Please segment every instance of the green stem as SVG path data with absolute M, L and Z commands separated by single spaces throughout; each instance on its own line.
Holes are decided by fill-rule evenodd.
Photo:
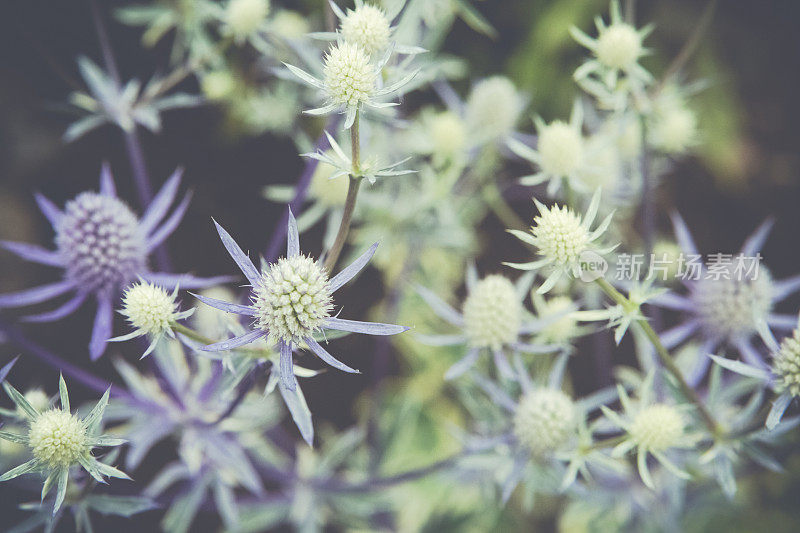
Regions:
M 485 186 L 483 190 L 484 197 L 490 208 L 506 227 L 510 229 L 524 230 L 528 227 L 523 220 L 519 217 L 505 200 L 500 192 L 497 188 L 496 184 L 490 183 Z
M 360 144 L 359 123 L 360 119 L 358 111 L 351 129 L 352 167 L 344 209 L 341 222 L 334 242 L 324 263 L 323 267 L 330 273 L 334 268 L 348 236 L 355 207 L 360 184 L 363 178 L 360 171 Z
M 695 391 L 689 386 L 673 359 L 661 342 L 657 334 L 646 320 L 635 321 L 636 326 L 640 328 L 654 347 L 662 364 L 674 377 L 684 397 L 695 405 L 704 423 L 715 438 L 721 437 L 723 433 L 721 426 L 715 420 Z M 606 294 L 627 312 L 635 312 L 638 307 L 634 304 L 603 278 L 598 278 L 596 282 Z

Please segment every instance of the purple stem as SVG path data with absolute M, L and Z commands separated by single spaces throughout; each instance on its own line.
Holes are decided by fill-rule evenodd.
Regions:
M 147 170 L 143 151 L 136 128 L 135 123 L 132 129 L 123 131 L 126 149 L 129 158 L 136 187 L 142 209 L 146 209 L 153 197 L 151 182 Z M 119 91 L 121 85 L 121 80 L 111 44 L 103 19 L 97 4 L 96 0 L 91 0 L 90 2 L 93 19 L 105 67 L 113 79 Z M 156 251 L 156 263 L 159 269 L 164 272 L 172 272 L 172 265 L 166 248 L 163 244 Z
M 102 393 L 111 386 L 113 395 L 119 398 L 131 398 L 130 394 L 124 389 L 108 382 L 64 360 L 57 355 L 27 338 L 20 330 L 4 321 L 0 321 L 0 332 L 4 333 L 7 340 L 25 352 L 29 353 L 47 364 L 61 371 L 66 375 L 78 381 L 94 391 Z
M 304 201 L 314 173 L 318 164 L 318 160 L 309 158 L 296 184 L 294 197 L 288 206 L 297 218 L 301 213 L 301 205 Z M 273 262 L 280 254 L 280 250 L 284 245 L 287 234 L 288 215 L 289 209 L 287 209 L 282 216 L 280 223 L 276 226 L 267 249 L 265 256 L 266 262 Z M 326 150 L 330 147 L 326 137 L 323 132 L 318 138 L 312 151 Z M 325 130 L 335 130 L 341 119 L 340 115 L 333 115 L 325 126 Z

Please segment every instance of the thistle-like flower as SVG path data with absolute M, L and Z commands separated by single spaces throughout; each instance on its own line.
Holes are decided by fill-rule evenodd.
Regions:
M 641 66 L 637 61 L 649 52 L 643 45 L 643 41 L 653 29 L 650 25 L 638 30 L 630 24 L 623 21 L 618 0 L 612 0 L 610 6 L 611 24 L 607 25 L 599 16 L 595 20 L 599 36 L 595 39 L 575 27 L 570 28 L 570 32 L 577 42 L 592 51 L 595 57 L 584 62 L 575 72 L 573 77 L 584 90 L 606 102 L 613 99 L 615 94 L 638 89 L 653 79 L 650 73 Z M 618 84 L 620 75 L 624 76 L 626 83 Z
M 502 76 L 493 76 L 482 80 L 475 84 L 467 99 L 465 109 L 465 120 L 471 135 L 481 140 L 490 140 L 506 138 L 512 133 L 518 121 L 526 103 L 510 79 Z
M 520 178 L 520 184 L 532 186 L 548 181 L 547 194 L 553 197 L 560 188 L 562 180 L 566 180 L 571 188 L 585 192 L 587 188 L 582 179 L 582 175 L 586 172 L 586 150 L 585 141 L 581 132 L 583 120 L 583 113 L 580 103 L 576 99 L 568 124 L 558 119 L 546 125 L 538 116 L 534 119 L 538 135 L 537 146 L 535 150 L 513 138 L 508 139 L 508 146 L 517 155 L 533 163 L 539 167 L 538 173 Z
M 64 380 L 60 376 L 59 387 L 61 407 L 40 411 L 35 407 L 18 391 L 7 383 L 2 383 L 5 391 L 23 414 L 29 425 L 27 434 L 16 434 L 0 430 L 0 438 L 26 445 L 34 458 L 0 476 L 0 481 L 6 481 L 27 473 L 40 472 L 46 475 L 41 497 L 45 497 L 53 486 L 57 483 L 57 493 L 52 514 L 57 512 L 64 500 L 67 488 L 70 468 L 79 465 L 98 481 L 105 484 L 104 476 L 130 479 L 125 473 L 96 459 L 91 452 L 94 447 L 120 446 L 124 440 L 100 434 L 101 420 L 110 395 L 108 390 L 88 415 L 82 419 L 71 413 L 67 389 Z
M 296 388 L 292 357 L 293 346 L 303 343 L 326 363 L 345 372 L 358 373 L 358 371 L 337 360 L 314 339 L 314 335 L 327 329 L 374 335 L 392 335 L 404 332 L 410 328 L 395 325 L 345 320 L 332 316 L 333 307 L 332 294 L 362 270 L 377 249 L 377 243 L 350 265 L 331 279 L 319 262 L 300 253 L 298 229 L 295 218 L 289 211 L 287 256 L 258 270 L 249 258 L 219 224 L 215 224 L 224 246 L 247 278 L 251 286 L 250 305 L 233 304 L 198 295 L 199 300 L 213 307 L 253 319 L 251 331 L 228 340 L 205 346 L 205 351 L 228 351 L 267 336 L 278 345 L 280 353 L 280 373 L 282 386 L 291 391 Z
M 225 29 L 234 39 L 238 43 L 243 42 L 261 27 L 266 18 L 270 8 L 270 4 L 269 0 L 229 0 L 225 10 Z
M 609 420 L 626 431 L 627 435 L 624 441 L 614 448 L 612 455 L 619 458 L 635 448 L 637 455 L 637 464 L 640 476 L 646 487 L 656 490 L 647 462 L 647 455 L 651 455 L 668 470 L 680 478 L 688 479 L 689 475 L 674 464 L 666 455 L 671 450 L 681 448 L 691 448 L 697 440 L 697 436 L 687 431 L 687 422 L 680 406 L 654 401 L 653 396 L 654 373 L 652 371 L 643 382 L 638 393 L 639 401 L 633 402 L 622 385 L 617 386 L 620 401 L 624 410 L 623 416 L 604 406 L 600 408 Z
M 453 379 L 463 374 L 475 364 L 482 353 L 488 350 L 493 356 L 497 369 L 504 378 L 511 378 L 514 374 L 505 352 L 546 353 L 560 351 L 560 345 L 536 344 L 526 343 L 523 337 L 536 332 L 551 321 L 537 321 L 525 310 L 522 302 L 530 288 L 531 276 L 524 276 L 515 284 L 502 275 L 490 275 L 480 280 L 476 280 L 477 276 L 471 268 L 467 280 L 468 295 L 463 305 L 463 313 L 458 312 L 428 289 L 417 286 L 418 293 L 435 312 L 446 321 L 462 330 L 461 334 L 447 335 L 417 335 L 420 342 L 435 346 L 464 345 L 467 351 L 465 356 L 453 365 L 445 374 L 445 379 Z
M 581 256 L 587 252 L 600 255 L 610 252 L 616 245 L 604 248 L 596 249 L 593 244 L 607 229 L 614 213 L 609 214 L 594 231 L 590 229 L 598 210 L 601 190 L 597 190 L 594 195 L 583 219 L 568 207 L 556 205 L 550 209 L 534 198 L 534 202 L 539 209 L 540 215 L 536 217 L 530 233 L 514 230 L 507 230 L 524 242 L 536 247 L 541 259 L 528 263 L 503 263 L 509 266 L 523 270 L 536 270 L 547 266 L 551 271 L 537 292 L 541 294 L 548 292 L 566 273 L 578 278 L 581 272 Z
M 674 348 L 696 334 L 701 338 L 700 356 L 687 378 L 689 384 L 697 384 L 705 375 L 711 360 L 705 355 L 714 352 L 721 346 L 732 346 L 748 364 L 764 369 L 768 366 L 751 341 L 758 334 L 766 344 L 768 340 L 766 332 L 770 327 L 789 332 L 796 326 L 796 316 L 774 312 L 774 307 L 800 288 L 800 274 L 781 281 L 773 280 L 764 266 L 760 264 L 760 250 L 773 224 L 771 219 L 767 220 L 746 240 L 741 249 L 741 262 L 731 256 L 730 261 L 704 265 L 697 263 L 690 267 L 691 258 L 701 257 L 690 233 L 681 217 L 674 213 L 672 220 L 678 244 L 689 259 L 680 267 L 685 275 L 684 283 L 688 288 L 688 295 L 681 295 L 674 291 L 653 298 L 651 303 L 684 313 L 684 319 L 674 327 L 659 334 L 666 349 Z
M 334 112 L 345 113 L 344 129 L 349 129 L 355 121 L 357 115 L 365 106 L 378 109 L 399 105 L 394 102 L 381 102 L 377 99 L 392 94 L 405 85 L 416 75 L 416 71 L 410 73 L 395 82 L 382 87 L 378 83 L 381 77 L 381 71 L 391 57 L 392 47 L 388 49 L 381 60 L 376 63 L 359 44 L 343 41 L 332 44 L 325 57 L 321 80 L 297 67 L 284 63 L 291 72 L 307 84 L 323 92 L 327 99 L 324 107 L 303 111 L 312 115 L 322 115 Z
M 514 433 L 519 442 L 530 449 L 533 454 L 538 456 L 548 452 L 552 452 L 560 448 L 575 434 L 577 427 L 577 411 L 573 400 L 559 389 L 549 388 L 535 389 L 524 395 L 518 405 L 514 418 Z
M 171 274 L 152 272 L 148 266 L 148 255 L 160 245 L 177 228 L 189 204 L 190 194 L 186 195 L 173 212 L 164 220 L 175 197 L 181 180 L 181 171 L 176 171 L 165 184 L 153 200 L 142 218 L 138 218 L 128 206 L 116 196 L 116 188 L 109 168 L 105 164 L 101 172 L 100 193 L 85 192 L 68 202 L 63 211 L 46 198 L 37 194 L 36 199 L 40 208 L 55 229 L 57 248 L 54 252 L 32 244 L 4 241 L 1 245 L 26 260 L 64 269 L 63 279 L 58 282 L 0 296 L 0 309 L 38 304 L 70 292 L 74 295 L 64 304 L 52 311 L 26 317 L 27 321 L 46 322 L 60 319 L 73 313 L 91 296 L 98 302 L 89 349 L 92 360 L 101 357 L 111 336 L 113 318 L 113 302 L 122 288 L 138 278 L 167 287 L 201 288 L 225 282 L 227 277 L 200 278 L 187 274 Z
M 648 119 L 647 131 L 649 143 L 655 148 L 669 155 L 681 155 L 698 143 L 698 122 L 696 114 L 687 104 L 683 95 L 676 88 L 668 88 L 663 90 L 653 104 L 653 110 Z
M 423 48 L 395 43 L 392 39 L 396 27 L 392 25 L 392 20 L 384 9 L 376 5 L 357 0 L 355 2 L 355 9 L 348 9 L 345 13 L 333 0 L 329 0 L 332 10 L 341 23 L 337 33 L 325 32 L 312 34 L 313 37 L 328 40 L 343 40 L 344 42 L 358 45 L 369 55 L 381 54 L 391 47 L 399 54 L 413 55 L 425 52 Z
M 181 312 L 176 301 L 178 290 L 177 285 L 171 294 L 161 287 L 147 282 L 142 281 L 125 289 L 122 298 L 123 308 L 119 311 L 128 321 L 134 329 L 131 333 L 110 339 L 109 342 L 116 342 L 129 340 L 141 336 L 146 336 L 151 340 L 150 344 L 143 354 L 142 358 L 150 354 L 158 343 L 165 335 L 174 338 L 172 327 L 175 322 L 185 319 L 193 314 L 194 308 Z

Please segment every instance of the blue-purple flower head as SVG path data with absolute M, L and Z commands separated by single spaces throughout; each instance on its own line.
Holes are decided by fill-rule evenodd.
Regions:
M 3 246 L 26 260 L 63 269 L 64 273 L 61 281 L 10 294 L 0 295 L 0 308 L 18 307 L 41 303 L 71 293 L 71 298 L 54 310 L 27 317 L 27 321 L 42 322 L 58 320 L 73 313 L 91 296 L 98 302 L 91 341 L 89 347 L 92 360 L 101 356 L 112 332 L 113 303 L 122 288 L 138 278 L 144 279 L 168 287 L 174 287 L 179 283 L 186 288 L 202 287 L 218 283 L 227 278 L 197 278 L 187 274 L 179 275 L 152 272 L 148 266 L 148 257 L 177 227 L 188 207 L 190 194 L 186 195 L 170 215 L 169 210 L 175 199 L 181 179 L 181 170 L 176 171 L 163 186 L 140 219 L 127 204 L 117 197 L 114 182 L 109 168 L 105 164 L 100 175 L 100 192 L 84 192 L 67 202 L 63 211 L 42 195 L 36 195 L 37 203 L 55 230 L 56 250 L 49 250 L 34 244 L 3 242 Z
M 332 316 L 333 308 L 332 294 L 356 275 L 369 262 L 379 243 L 374 244 L 364 254 L 334 277 L 330 279 L 325 268 L 316 260 L 300 253 L 298 229 L 295 218 L 289 211 L 287 256 L 259 270 L 223 228 L 214 222 L 224 245 L 248 280 L 251 288 L 250 305 L 233 304 L 198 295 L 201 301 L 216 308 L 252 318 L 252 330 L 240 336 L 206 346 L 205 351 L 222 351 L 234 349 L 266 336 L 278 345 L 280 352 L 280 364 L 281 386 L 293 391 L 296 386 L 292 357 L 292 348 L 303 343 L 326 363 L 342 371 L 353 373 L 359 372 L 335 358 L 315 340 L 314 335 L 327 329 L 375 335 L 394 335 L 405 331 L 409 328 L 395 325 L 345 320 Z

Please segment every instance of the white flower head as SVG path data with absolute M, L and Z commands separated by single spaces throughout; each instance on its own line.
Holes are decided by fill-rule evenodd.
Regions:
M 586 166 L 586 143 L 582 133 L 583 113 L 580 102 L 575 100 L 569 122 L 556 120 L 546 125 L 539 117 L 534 118 L 538 136 L 536 150 L 513 138 L 508 140 L 508 146 L 517 155 L 533 163 L 540 169 L 538 173 L 520 178 L 520 183 L 527 186 L 533 186 L 548 181 L 547 195 L 554 196 L 560 188 L 563 179 L 574 189 L 584 191 L 588 190 L 582 179 Z
M 232 35 L 237 43 L 241 43 L 256 32 L 264 22 L 269 12 L 270 4 L 269 0 L 229 0 L 226 8 L 224 17 L 227 31 Z
M 374 5 L 359 3 L 355 10 L 349 9 L 340 24 L 340 32 L 345 42 L 357 44 L 369 55 L 385 50 L 389 44 L 392 31 L 390 26 L 390 22 L 384 10 Z
M 687 431 L 687 422 L 679 406 L 655 401 L 653 390 L 654 374 L 652 371 L 640 385 L 637 403 L 632 400 L 622 385 L 616 386 L 624 412 L 623 416 L 603 406 L 602 411 L 610 421 L 624 430 L 627 434 L 625 440 L 614 448 L 611 456 L 620 457 L 635 448 L 637 455 L 637 464 L 640 476 L 645 485 L 653 490 L 655 487 L 647 462 L 647 455 L 652 454 L 661 465 L 678 477 L 688 479 L 690 475 L 677 467 L 666 455 L 670 450 L 681 448 L 691 448 L 695 443 L 698 436 Z
M 598 210 L 600 198 L 599 189 L 594 195 L 584 218 L 565 206 L 548 207 L 533 199 L 540 213 L 534 220 L 530 233 L 517 230 L 507 230 L 524 242 L 536 247 L 541 259 L 528 263 L 504 263 L 512 267 L 524 270 L 534 270 L 549 266 L 551 272 L 537 292 L 544 293 L 550 290 L 564 274 L 570 274 L 574 277 L 580 276 L 582 255 L 589 251 L 599 254 L 607 253 L 617 246 L 601 249 L 595 249 L 593 244 L 606 230 L 610 224 L 613 213 L 609 214 L 595 230 L 590 229 Z
M 648 119 L 647 131 L 649 143 L 655 148 L 667 154 L 674 155 L 683 154 L 698 143 L 698 122 L 696 114 L 687 104 L 684 97 L 675 89 L 668 88 L 663 90 L 653 105 L 653 111 Z
M 643 45 L 643 41 L 652 30 L 652 26 L 647 26 L 639 30 L 622 19 L 618 0 L 612 0 L 610 6 L 610 22 L 608 26 L 599 16 L 595 19 L 598 35 L 596 40 L 574 26 L 569 30 L 577 42 L 589 49 L 595 57 L 586 61 L 575 71 L 574 78 L 583 89 L 599 99 L 601 103 L 611 107 L 618 107 L 628 91 L 640 89 L 645 83 L 649 83 L 654 78 L 637 61 L 649 52 Z M 624 76 L 625 83 L 620 83 L 620 75 Z
M 170 293 L 163 288 L 145 281 L 141 281 L 125 289 L 122 299 L 123 307 L 119 312 L 127 319 L 134 331 L 126 335 L 109 339 L 114 342 L 129 340 L 141 336 L 146 336 L 151 339 L 151 343 L 142 356 L 149 355 L 164 335 L 174 337 L 172 327 L 175 322 L 186 318 L 194 312 L 194 308 L 180 313 L 176 299 L 178 291 L 177 287 Z
M 470 291 L 463 308 L 464 323 L 469 344 L 474 347 L 485 348 L 496 350 L 505 345 L 515 342 L 518 338 L 522 322 L 523 307 L 515 288 L 511 281 L 501 275 L 490 275 L 479 281 L 475 285 Z
M 297 67 L 284 63 L 291 72 L 307 84 L 322 91 L 327 98 L 325 105 L 320 108 L 304 111 L 312 115 L 322 115 L 334 112 L 342 112 L 346 114 L 344 128 L 349 129 L 355 121 L 356 115 L 364 106 L 379 109 L 398 105 L 392 102 L 380 102 L 376 99 L 392 94 L 408 83 L 418 73 L 414 70 L 393 83 L 378 87 L 381 71 L 390 59 L 393 49 L 390 45 L 382 59 L 375 62 L 360 44 L 344 41 L 338 41 L 331 46 L 324 58 L 322 79 L 317 78 Z
M 282 258 L 261 273 L 260 284 L 255 288 L 253 305 L 256 311 L 256 327 L 269 332 L 271 338 L 285 342 L 298 342 L 320 330 L 325 319 L 330 318 L 333 307 L 330 281 L 326 272 L 320 263 L 308 256 L 302 254 L 287 258 Z
M 503 76 L 492 76 L 475 84 L 466 102 L 466 121 L 471 131 L 471 135 L 487 140 L 490 140 L 507 136 L 512 132 L 524 107 L 525 103 L 511 80 Z
M 523 396 L 517 407 L 514 417 L 514 434 L 521 444 L 525 446 L 535 455 L 539 456 L 556 451 L 568 441 L 575 433 L 577 429 L 577 410 L 572 399 L 560 390 L 552 388 L 541 388 L 532 390 Z
M 800 397 L 800 327 L 793 331 L 792 335 L 786 337 L 782 340 L 778 350 L 774 355 L 772 367 L 772 371 L 775 376 L 775 388 L 778 393 L 787 393 L 794 397 Z

